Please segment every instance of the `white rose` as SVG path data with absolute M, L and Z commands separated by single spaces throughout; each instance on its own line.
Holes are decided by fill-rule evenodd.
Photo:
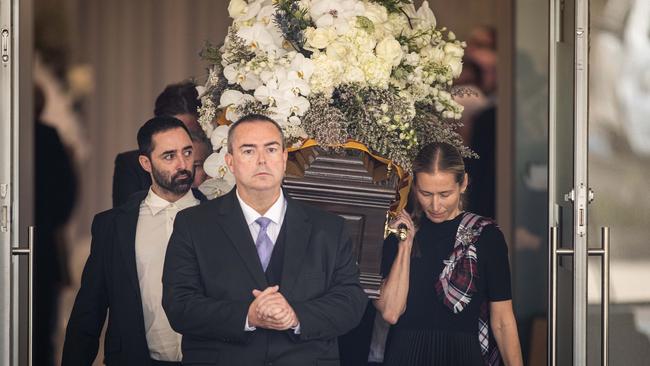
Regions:
M 462 59 L 457 57 L 453 57 L 447 56 L 446 55 L 444 63 L 448 65 L 449 65 L 450 68 L 452 73 L 453 78 L 457 78 L 460 74 L 462 70 Z
M 228 10 L 230 17 L 234 19 L 242 16 L 247 12 L 248 4 L 243 0 L 231 0 L 228 6 Z
M 401 62 L 402 56 L 402 51 L 401 46 L 398 41 L 391 37 L 387 37 L 380 41 L 377 45 L 375 50 L 377 57 L 388 63 L 393 66 L 397 66 Z
M 451 56 L 455 57 L 460 58 L 464 55 L 464 51 L 462 47 L 459 45 L 455 43 L 446 43 L 444 47 L 444 53 Z
M 371 3 L 365 3 L 365 12 L 363 15 L 372 21 L 376 26 L 387 21 L 388 21 L 388 13 L 385 7 L 377 4 Z
M 329 28 L 316 28 L 318 29 L 308 28 L 305 33 L 305 34 L 308 45 L 314 48 L 319 49 L 323 49 L 327 47 L 335 36 L 335 32 L 333 28 L 327 27 Z
M 421 50 L 420 56 L 424 57 L 430 61 L 438 63 L 443 61 L 443 60 L 445 56 L 445 52 L 439 48 L 435 48 L 431 47 L 432 48 L 427 48 L 422 51 Z

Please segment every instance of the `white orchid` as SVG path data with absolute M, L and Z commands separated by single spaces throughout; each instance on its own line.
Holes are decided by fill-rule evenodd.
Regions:
M 260 22 L 265 25 L 268 26 L 273 25 L 273 20 L 276 10 L 275 6 L 271 5 L 267 5 L 263 7 L 262 7 L 259 12 L 258 12 L 256 17 L 258 22 Z
M 269 109 L 274 112 L 281 115 L 290 116 L 292 115 L 301 116 L 308 110 L 310 106 L 309 102 L 307 98 L 300 96 L 296 96 L 291 90 L 287 90 L 283 92 L 282 97 L 276 100 L 276 105 Z
M 223 178 L 229 171 L 225 161 L 225 156 L 228 154 L 227 149 L 222 148 L 219 152 L 214 152 L 208 156 L 204 162 L 203 167 L 207 175 L 214 178 Z
M 253 19 L 257 17 L 259 20 L 260 13 L 265 14 L 268 12 L 267 8 L 272 5 L 272 0 L 235 0 L 230 2 L 228 9 L 230 17 L 233 18 L 234 22 L 238 24 L 245 24 Z
M 284 92 L 278 89 L 276 81 L 270 81 L 270 82 L 257 88 L 254 92 L 254 97 L 263 104 L 272 107 L 277 105 L 278 101 L 284 98 Z
M 220 125 L 211 132 L 210 139 L 214 151 L 220 150 L 219 149 L 227 146 L 228 138 L 228 132 L 230 127 L 227 125 Z
M 239 65 L 231 64 L 224 68 L 224 75 L 230 84 L 238 84 L 245 90 L 253 90 L 257 88 L 261 83 L 260 79 L 254 72 L 243 69 L 243 70 L 237 67 Z
M 248 4 L 246 0 L 231 0 L 228 7 L 229 16 L 236 21 L 242 21 L 247 20 L 255 16 L 258 11 L 259 11 L 260 7 L 259 3 L 252 4 Z
M 219 106 L 221 108 L 226 108 L 226 118 L 230 121 L 234 121 L 238 120 L 241 116 L 236 112 L 237 107 L 248 101 L 255 101 L 255 99 L 252 95 L 235 90 L 227 90 L 222 93 Z
M 278 89 L 282 91 L 290 91 L 293 95 L 298 96 L 298 95 L 309 96 L 311 89 L 306 81 L 299 76 L 298 72 L 294 71 L 290 71 L 287 75 L 287 78 L 281 81 L 278 86 Z
M 277 54 L 281 54 L 281 52 L 284 40 L 281 32 L 273 23 L 266 25 L 262 23 L 254 23 L 252 26 L 242 27 L 237 31 L 237 36 L 243 39 L 252 51 L 256 51 L 260 50 L 264 52 L 270 52 L 272 51 Z
M 356 21 L 357 16 L 363 15 L 365 8 L 363 2 L 356 0 L 313 0 L 311 4 L 310 14 L 317 28 L 326 27 L 333 27 L 339 35 L 347 33 L 350 28 L 350 23 Z
M 234 187 L 235 183 L 234 176 L 229 172 L 222 178 L 210 178 L 204 181 L 198 188 L 209 200 L 219 197 L 227 193 Z
M 296 77 L 301 79 L 305 81 L 309 80 L 314 70 L 314 64 L 311 59 L 307 58 L 303 55 L 298 53 L 292 60 L 290 66 L 290 71 L 288 77 L 291 78 Z
M 409 4 L 401 8 L 404 12 L 411 20 L 413 24 L 414 28 L 435 28 L 437 21 L 434 14 L 429 5 L 428 1 L 424 1 L 421 5 L 417 12 L 413 4 Z

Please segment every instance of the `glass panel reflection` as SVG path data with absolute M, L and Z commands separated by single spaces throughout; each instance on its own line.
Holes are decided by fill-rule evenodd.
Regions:
M 610 364 L 632 365 L 647 364 L 650 354 L 650 248 L 648 241 L 650 234 L 650 195 L 648 191 L 650 179 L 650 0 L 593 0 L 592 5 L 592 38 L 591 42 L 589 174 L 590 185 L 596 193 L 589 219 L 589 239 L 591 247 L 600 247 L 600 226 L 611 227 L 611 251 Z M 598 261 L 591 261 L 589 269 L 590 335 L 589 346 L 593 346 L 589 364 L 600 364 L 598 355 L 600 327 L 600 266 Z

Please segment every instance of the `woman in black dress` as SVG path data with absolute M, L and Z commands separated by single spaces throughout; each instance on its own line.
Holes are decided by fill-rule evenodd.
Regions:
M 461 195 L 465 192 L 468 180 L 462 157 L 453 146 L 443 143 L 434 143 L 423 147 L 413 163 L 414 184 L 411 191 L 410 214 L 403 210 L 391 224 L 392 228 L 404 224 L 408 229 L 408 236 L 403 242 L 392 236 L 384 244 L 382 267 L 384 277 L 381 296 L 374 304 L 385 320 L 391 324 L 384 361 L 384 366 L 426 366 L 523 365 L 512 305 L 507 247 L 503 235 L 493 221 L 461 210 Z

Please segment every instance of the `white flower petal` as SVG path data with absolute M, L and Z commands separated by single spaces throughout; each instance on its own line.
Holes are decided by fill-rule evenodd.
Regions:
M 212 131 L 210 137 L 213 150 L 217 150 L 222 147 L 225 147 L 227 144 L 228 132 L 230 127 L 227 125 L 220 125 Z
M 223 92 L 220 99 L 220 103 L 219 107 L 224 108 L 222 107 L 227 107 L 233 105 L 239 105 L 242 101 L 243 95 L 244 94 L 239 91 L 235 90 L 230 90 L 230 89 Z

